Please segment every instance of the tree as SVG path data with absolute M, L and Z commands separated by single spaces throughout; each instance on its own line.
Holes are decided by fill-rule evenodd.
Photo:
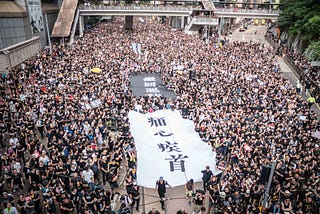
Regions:
M 313 60 L 320 60 L 320 41 L 316 41 L 318 42 L 314 42 L 309 45 L 305 52 L 305 56 L 306 56 L 308 60 L 312 61 Z
M 317 42 L 314 46 L 312 44 L 319 41 L 320 35 L 320 0 L 280 0 L 281 6 L 280 5 L 281 12 L 278 23 L 282 32 L 286 32 L 292 37 L 299 35 L 299 38 L 310 50 L 316 47 L 318 47 Z M 316 50 L 310 52 L 316 53 Z

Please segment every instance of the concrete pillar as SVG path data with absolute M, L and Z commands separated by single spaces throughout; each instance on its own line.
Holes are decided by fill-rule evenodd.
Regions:
M 182 30 L 185 26 L 185 22 L 184 21 L 185 17 L 183 15 L 181 18 L 181 28 Z
M 84 17 L 80 15 L 79 18 L 79 36 L 82 37 L 83 36 L 84 26 Z
M 133 28 L 133 16 L 125 16 L 125 26 L 124 26 L 126 30 L 132 30 Z

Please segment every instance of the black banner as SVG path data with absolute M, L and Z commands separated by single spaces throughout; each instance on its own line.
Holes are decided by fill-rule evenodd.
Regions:
M 138 97 L 147 95 L 148 96 L 163 96 L 168 98 L 175 99 L 176 98 L 176 94 L 172 91 L 166 88 L 163 83 L 160 77 L 160 74 L 154 73 L 143 73 L 141 74 L 133 74 L 130 79 L 131 83 L 131 87 L 134 94 L 134 95 Z

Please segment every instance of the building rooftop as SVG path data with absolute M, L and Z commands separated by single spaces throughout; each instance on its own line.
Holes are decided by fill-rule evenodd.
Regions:
M 27 17 L 27 13 L 26 9 L 25 9 L 21 6 L 13 1 L 0 1 L 0 16 L 1 18 L 10 17 Z

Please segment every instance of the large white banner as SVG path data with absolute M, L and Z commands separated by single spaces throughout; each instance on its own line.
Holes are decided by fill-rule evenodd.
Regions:
M 219 173 L 215 168 L 216 163 L 215 161 L 216 153 L 212 151 L 211 147 L 201 140 L 195 129 L 193 121 L 182 118 L 179 111 L 167 110 L 160 110 L 152 113 L 142 114 L 135 111 L 129 111 L 130 129 L 135 141 L 137 152 L 137 181 L 139 185 L 151 188 L 155 187 L 156 182 L 161 175 L 172 186 L 184 185 L 190 179 L 197 181 L 201 180 L 202 176 L 201 169 L 202 171 L 208 164 L 215 175 Z

